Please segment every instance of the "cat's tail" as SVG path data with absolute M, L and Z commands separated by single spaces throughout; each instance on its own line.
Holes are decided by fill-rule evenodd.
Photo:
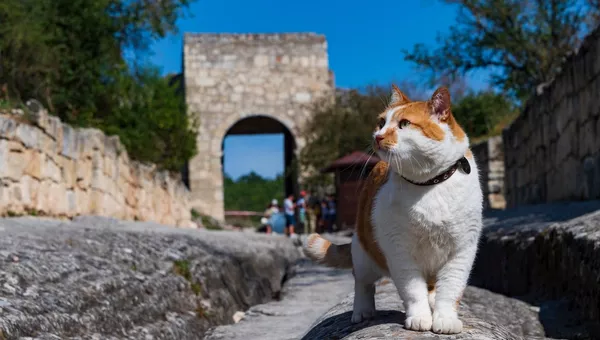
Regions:
M 319 235 L 319 234 L 314 233 L 309 235 L 304 243 L 303 248 L 304 254 L 315 262 L 331 267 L 338 268 L 352 268 L 351 243 L 339 245 L 334 244 Z

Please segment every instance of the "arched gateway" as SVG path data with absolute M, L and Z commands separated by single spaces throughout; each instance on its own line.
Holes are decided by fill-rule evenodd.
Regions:
M 220 220 L 224 220 L 223 193 L 222 143 L 226 135 L 239 134 L 284 133 L 286 154 L 285 161 L 286 167 L 290 166 L 304 143 L 298 133 L 311 113 L 310 108 L 313 103 L 323 97 L 333 95 L 333 78 L 329 69 L 326 40 L 324 36 L 310 33 L 292 34 L 186 34 L 184 38 L 184 64 L 185 94 L 189 113 L 198 115 L 200 122 L 199 134 L 197 138 L 198 154 L 189 162 L 188 174 L 194 209 Z M 286 191 L 297 191 L 296 178 L 286 179 Z

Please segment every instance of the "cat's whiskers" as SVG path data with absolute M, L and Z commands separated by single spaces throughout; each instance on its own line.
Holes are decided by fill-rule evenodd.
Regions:
M 366 150 L 369 156 L 368 158 L 363 165 L 360 172 L 359 177 L 359 178 L 363 178 L 365 172 L 368 164 L 369 164 L 370 160 L 374 154 L 375 152 L 370 143 L 367 150 Z M 355 193 L 356 194 L 358 194 L 359 187 L 357 187 Z
M 389 163 L 391 168 L 392 162 L 392 157 L 394 157 L 394 161 L 396 155 L 391 152 L 388 151 L 387 153 L 388 159 L 388 165 Z M 391 201 L 393 197 L 393 192 L 391 191 L 389 191 L 389 195 L 388 200 Z
M 417 163 L 419 167 L 419 168 L 423 169 L 424 168 L 423 166 L 415 156 L 411 155 L 411 156 Z
M 409 159 L 411 166 L 411 170 L 414 174 L 416 171 L 416 170 L 412 161 L 413 157 L 411 156 L 407 159 Z

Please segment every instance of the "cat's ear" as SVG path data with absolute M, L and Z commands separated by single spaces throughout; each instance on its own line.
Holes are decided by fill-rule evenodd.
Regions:
M 394 83 L 392 86 L 392 94 L 389 106 L 400 105 L 405 104 L 410 102 L 410 100 Z
M 450 116 L 451 112 L 451 99 L 449 91 L 446 87 L 439 87 L 433 94 L 429 102 L 431 114 L 437 117 L 442 121 L 446 120 Z

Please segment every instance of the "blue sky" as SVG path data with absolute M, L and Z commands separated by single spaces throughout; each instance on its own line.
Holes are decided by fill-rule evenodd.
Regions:
M 410 48 L 417 43 L 423 43 L 433 46 L 438 32 L 444 33 L 455 21 L 457 11 L 454 6 L 444 5 L 434 0 L 381 0 L 377 1 L 345 0 L 311 0 L 293 1 L 271 0 L 198 0 L 189 10 L 192 16 L 178 21 L 179 34 L 165 38 L 152 46 L 152 61 L 163 68 L 164 73 L 181 72 L 182 36 L 185 32 L 237 33 L 304 32 L 314 32 L 325 35 L 328 41 L 330 67 L 335 75 L 336 87 L 359 87 L 374 83 L 385 84 L 407 78 L 413 79 L 418 76 L 412 64 L 405 62 L 401 50 Z M 234 136 L 226 138 L 224 145 L 225 158 L 224 171 L 235 178 L 252 170 L 264 176 L 272 177 L 283 170 L 283 140 L 281 136 L 267 135 L 251 136 Z M 474 87 L 480 87 L 485 79 L 470 78 Z

